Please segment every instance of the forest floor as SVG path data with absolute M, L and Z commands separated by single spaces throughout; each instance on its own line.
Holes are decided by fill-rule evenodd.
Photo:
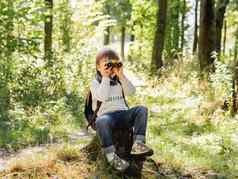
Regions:
M 143 168 L 141 171 L 141 176 L 126 173 L 124 174 L 119 173 L 110 168 L 106 163 L 104 159 L 93 160 L 89 158 L 87 153 L 83 152 L 81 149 L 88 144 L 94 135 L 93 133 L 89 133 L 83 130 L 73 133 L 69 137 L 70 139 L 68 143 L 57 143 L 47 144 L 25 148 L 20 150 L 15 153 L 7 153 L 2 151 L 0 163 L 0 177 L 4 179 L 21 179 L 30 178 L 34 179 L 36 178 L 67 179 L 76 178 L 74 179 L 97 178 L 109 179 L 120 178 L 160 178 L 167 179 L 178 178 L 182 179 L 197 178 L 219 178 L 219 175 L 213 172 L 200 169 L 198 170 L 194 170 L 193 173 L 182 173 L 172 168 L 170 168 L 160 161 L 156 161 L 149 157 L 143 164 Z
M 151 158 L 145 161 L 141 173 L 141 178 L 146 178 L 191 179 L 189 178 L 202 179 L 225 178 L 232 179 L 237 177 L 237 153 L 234 149 L 236 148 L 237 144 L 235 140 L 237 132 L 237 121 L 231 119 L 224 123 L 224 112 L 216 111 L 216 116 L 211 116 L 210 109 L 219 108 L 216 104 L 211 104 L 203 98 L 202 103 L 200 103 L 201 94 L 205 97 L 204 90 L 198 94 L 196 90 L 198 83 L 191 78 L 186 79 L 186 75 L 181 77 L 182 72 L 175 72 L 171 75 L 167 76 L 160 80 L 144 79 L 145 74 L 139 74 L 139 78 L 131 71 L 126 72 L 130 78 L 137 87 L 137 95 L 128 99 L 130 105 L 135 105 L 140 104 L 148 106 L 150 110 L 147 138 L 147 143 L 154 149 L 155 153 Z M 68 142 L 53 143 L 30 147 L 18 151 L 13 153 L 8 153 L 0 149 L 0 177 L 5 179 L 16 178 L 50 178 L 54 179 L 69 178 L 101 178 L 105 179 L 116 178 L 139 178 L 138 176 L 132 177 L 128 175 L 117 173 L 108 166 L 103 159 L 91 160 L 81 149 L 90 142 L 95 133 L 87 132 L 83 128 L 70 132 Z M 209 121 L 205 118 L 210 115 Z M 215 128 L 215 124 L 221 125 L 220 126 Z

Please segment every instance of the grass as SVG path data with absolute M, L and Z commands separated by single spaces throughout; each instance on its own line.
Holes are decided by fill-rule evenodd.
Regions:
M 80 155 L 79 150 L 79 148 L 68 146 L 70 145 L 66 145 L 62 147 L 62 148 L 58 150 L 56 156 L 57 154 L 57 158 L 63 161 L 69 162 L 72 161 L 79 159 Z
M 9 166 L 8 170 L 4 173 L 0 175 L 2 177 L 4 176 L 10 178 L 52 178 L 56 177 L 61 178 L 86 178 L 90 175 L 93 170 L 93 165 L 88 164 L 86 156 L 79 152 L 79 150 L 76 146 L 66 145 L 54 146 L 50 147 L 45 153 L 41 154 L 27 155 L 21 158 L 17 159 L 12 159 Z
M 146 88 L 142 87 L 138 89 L 137 96 L 131 98 L 129 102 L 136 104 L 144 104 L 150 109 L 149 120 L 148 139 L 148 143 L 154 148 L 155 152 L 154 159 L 165 163 L 170 167 L 183 173 L 190 172 L 194 177 L 203 173 L 209 172 L 213 172 L 225 178 L 236 178 L 238 173 L 237 150 L 238 143 L 237 138 L 238 130 L 238 123 L 236 119 L 231 117 L 228 111 L 222 110 L 223 104 L 222 97 L 226 97 L 223 90 L 213 92 L 215 89 L 205 81 L 200 80 L 196 74 L 191 75 L 191 72 L 184 70 L 177 73 L 176 69 L 180 68 L 185 69 L 191 65 L 189 61 L 182 66 L 175 65 L 174 68 L 163 72 L 162 77 L 156 82 L 152 79 L 146 79 Z M 137 76 L 146 76 L 142 73 Z
M 29 108 L 24 107 L 20 104 L 16 103 L 13 109 L 9 111 L 10 121 L 7 121 L 5 126 L 1 121 L 0 132 L 0 148 L 5 148 L 8 150 L 13 151 L 18 150 L 27 146 L 42 144 L 47 143 L 60 142 L 67 141 L 69 134 L 78 129 L 85 126 L 83 114 L 83 107 L 83 102 L 82 96 L 80 99 L 75 97 L 75 102 L 71 99 L 72 97 L 61 98 L 55 101 L 50 101 L 39 106 L 33 108 L 27 107 Z

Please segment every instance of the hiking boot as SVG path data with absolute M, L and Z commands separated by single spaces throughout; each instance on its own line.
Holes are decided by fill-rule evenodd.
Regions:
M 109 162 L 111 166 L 112 166 L 117 170 L 121 172 L 125 171 L 129 166 L 129 163 L 126 161 L 120 158 L 118 155 L 114 154 L 114 156 L 112 160 L 112 161 Z
M 143 143 L 142 143 L 137 142 L 133 144 L 131 152 L 132 155 L 138 155 L 149 156 L 153 155 L 153 150 Z

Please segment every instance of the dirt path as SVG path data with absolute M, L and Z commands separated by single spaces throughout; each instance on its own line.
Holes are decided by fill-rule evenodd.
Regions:
M 9 152 L 3 149 L 0 149 L 0 172 L 4 172 L 8 167 L 10 163 L 14 160 L 15 160 L 26 157 L 31 156 L 38 154 L 46 154 L 50 148 L 54 146 L 55 147 L 60 146 L 64 143 L 50 143 L 46 144 L 42 144 L 37 146 L 30 146 L 20 150 L 16 152 Z M 80 140 L 89 141 L 92 137 L 95 134 L 91 131 L 89 131 L 89 132 L 84 129 L 80 129 L 79 131 L 75 131 L 74 133 L 69 134 L 69 139 L 68 143 L 70 144 L 74 144 L 81 148 L 82 147 L 86 144 L 84 144 L 76 143 Z

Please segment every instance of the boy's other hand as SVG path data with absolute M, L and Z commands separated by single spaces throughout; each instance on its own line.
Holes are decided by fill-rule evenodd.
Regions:
M 124 77 L 123 68 L 121 67 L 119 68 L 113 68 L 113 73 L 119 77 L 119 79 L 122 79 Z

